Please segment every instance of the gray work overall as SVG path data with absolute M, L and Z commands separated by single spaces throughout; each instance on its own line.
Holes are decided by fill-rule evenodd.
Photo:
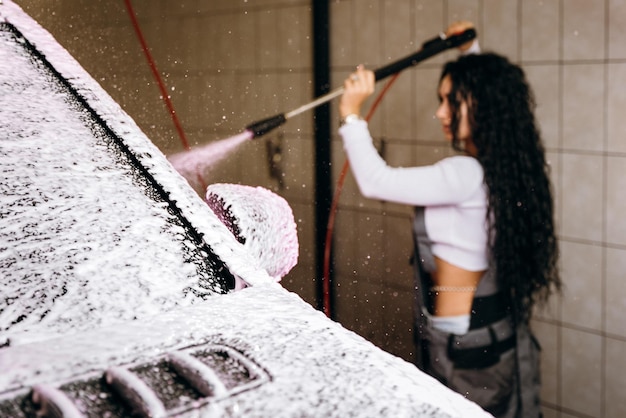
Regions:
M 415 257 L 413 262 L 415 269 L 415 333 L 418 350 L 417 364 L 422 370 L 436 378 L 447 386 L 475 402 L 496 417 L 540 417 L 539 394 L 540 385 L 539 366 L 539 348 L 526 323 L 514 325 L 507 299 L 498 287 L 493 268 L 488 269 L 481 279 L 475 293 L 470 316 L 470 328 L 467 334 L 455 335 L 434 328 L 430 320 L 433 295 L 430 289 L 433 285 L 429 273 L 436 269 L 430 241 L 426 233 L 423 208 L 416 208 L 413 224 L 413 231 L 415 242 Z

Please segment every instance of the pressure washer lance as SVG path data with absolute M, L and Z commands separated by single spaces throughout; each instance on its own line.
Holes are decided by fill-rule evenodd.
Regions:
M 415 53 L 391 63 L 381 68 L 374 70 L 375 80 L 379 81 L 389 76 L 397 73 L 408 67 L 413 66 L 443 51 L 457 47 L 475 38 L 477 32 L 473 29 L 468 29 L 463 32 L 447 37 L 443 32 L 439 36 L 423 43 L 422 48 Z M 341 87 L 289 112 L 280 114 L 258 121 L 246 126 L 246 130 L 252 134 L 252 139 L 260 137 L 272 130 L 283 124 L 292 117 L 321 105 L 343 94 L 345 88 Z

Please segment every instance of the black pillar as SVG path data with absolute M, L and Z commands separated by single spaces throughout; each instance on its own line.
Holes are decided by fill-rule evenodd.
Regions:
M 331 144 L 330 105 L 326 103 L 315 108 L 314 115 L 315 182 L 315 210 L 316 244 L 315 265 L 317 300 L 318 308 L 323 309 L 324 291 L 323 283 L 324 271 L 324 258 L 325 244 L 330 207 L 332 203 Z M 313 36 L 313 64 L 314 96 L 318 97 L 330 91 L 330 10 L 329 0 L 312 0 Z M 329 275 L 330 285 L 330 316 L 334 313 L 333 277 L 332 268 Z

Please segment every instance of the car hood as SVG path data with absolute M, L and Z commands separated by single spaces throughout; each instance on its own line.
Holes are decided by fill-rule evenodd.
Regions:
M 11 402 L 18 402 L 35 385 L 43 382 L 54 387 L 97 378 L 113 367 L 138 368 L 143 364 L 154 364 L 172 353 L 201 351 L 213 347 L 227 347 L 242 357 L 241 361 L 254 379 L 243 378 L 219 396 L 205 397 L 177 405 L 175 411 L 183 416 L 291 417 L 296 416 L 432 416 L 437 417 L 490 416 L 480 408 L 421 372 L 413 365 L 379 349 L 369 342 L 332 321 L 293 294 L 276 285 L 261 285 L 223 296 L 219 296 L 207 303 L 112 327 L 74 334 L 41 342 L 5 348 L 0 351 L 0 411 Z

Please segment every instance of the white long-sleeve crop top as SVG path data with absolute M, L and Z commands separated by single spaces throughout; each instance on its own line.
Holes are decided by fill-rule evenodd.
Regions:
M 487 199 L 486 187 L 483 182 L 483 169 L 475 158 L 467 156 L 455 156 L 444 159 L 432 165 L 406 168 L 389 166 L 379 155 L 373 144 L 366 120 L 360 120 L 344 125 L 339 129 L 353 174 L 361 192 L 365 197 L 415 206 L 423 206 L 425 210 L 425 222 L 427 234 L 432 243 L 432 251 L 434 255 L 447 262 L 470 271 L 481 271 L 488 269 L 488 229 L 486 221 Z

